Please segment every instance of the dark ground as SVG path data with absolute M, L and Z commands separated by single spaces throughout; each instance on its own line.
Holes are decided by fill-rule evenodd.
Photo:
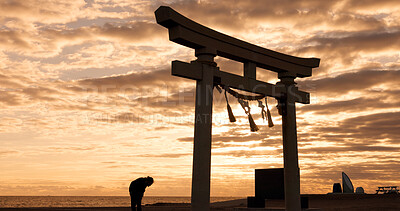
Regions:
M 382 194 L 378 195 L 372 194 L 311 194 L 307 195 L 301 195 L 309 198 L 309 208 L 318 208 L 324 211 L 340 211 L 344 210 L 359 211 L 393 211 L 400 211 L 400 194 Z M 28 211 L 48 211 L 52 210 L 57 211 L 91 211 L 95 210 L 102 211 L 130 211 L 130 207 L 75 207 L 71 208 L 0 208 L 0 211 L 17 211 L 21 210 Z M 143 206 L 143 211 L 190 211 L 190 204 L 166 204 L 160 203 L 158 204 Z M 232 201 L 212 203 L 212 211 L 233 211 L 235 207 L 246 207 L 246 199 L 241 199 Z M 284 205 L 284 200 L 266 200 L 266 208 L 279 208 L 283 209 Z

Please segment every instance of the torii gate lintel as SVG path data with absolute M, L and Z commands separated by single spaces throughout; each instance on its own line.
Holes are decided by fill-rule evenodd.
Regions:
M 253 93 L 260 94 L 271 97 L 278 98 L 276 99 L 283 97 L 286 92 L 285 84 L 287 80 L 293 78 L 284 74 L 278 74 L 282 80 L 276 84 L 272 84 L 257 80 L 254 78 L 247 76 L 241 76 L 230 73 L 222 71 L 216 66 L 213 73 L 215 79 L 213 84 L 227 86 L 233 88 Z M 203 74 L 202 65 L 208 63 L 202 63 L 197 60 L 188 63 L 176 60 L 172 62 L 172 66 L 171 73 L 172 75 L 195 80 L 202 80 Z M 310 98 L 309 93 L 302 91 L 298 90 L 297 86 L 291 86 L 290 92 L 295 96 L 295 102 L 306 104 L 310 104 Z

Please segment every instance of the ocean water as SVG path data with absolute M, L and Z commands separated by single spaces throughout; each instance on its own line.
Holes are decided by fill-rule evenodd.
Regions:
M 130 206 L 130 196 L 0 196 L 0 207 L 3 208 L 40 207 L 126 207 Z M 142 203 L 143 204 L 170 203 L 190 203 L 190 197 L 164 197 L 144 196 Z M 212 202 L 225 201 L 239 199 L 238 197 L 211 197 L 210 201 Z

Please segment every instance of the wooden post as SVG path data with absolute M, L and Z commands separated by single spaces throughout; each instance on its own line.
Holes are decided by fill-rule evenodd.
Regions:
M 250 78 L 256 80 L 256 64 L 251 62 L 245 62 L 244 65 L 244 78 L 248 80 Z
M 295 86 L 294 78 L 296 78 L 290 74 L 285 73 L 277 75 L 281 81 L 277 84 L 285 86 L 285 96 L 279 100 L 279 105 L 281 110 L 282 118 L 283 151 L 284 163 L 284 175 L 285 197 L 285 207 L 287 211 L 301 211 L 300 190 L 300 178 L 298 160 L 297 135 L 296 124 L 296 119 L 295 102 L 296 96 L 295 92 L 297 89 Z
M 204 50 L 196 50 L 196 55 L 198 58 L 197 62 L 202 63 L 202 79 L 196 82 L 195 118 L 194 142 L 193 161 L 192 184 L 192 190 L 191 201 L 192 211 L 206 211 L 210 210 L 210 186 L 211 164 L 211 152 L 212 130 L 212 115 L 213 93 L 213 85 L 214 59 L 215 55 Z

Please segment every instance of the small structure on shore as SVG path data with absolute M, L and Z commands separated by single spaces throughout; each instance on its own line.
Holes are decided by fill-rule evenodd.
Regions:
M 354 191 L 354 187 L 349 177 L 346 173 L 342 172 L 342 185 L 339 183 L 334 183 L 332 193 L 336 194 L 345 193 L 350 194 L 354 193 L 360 194 L 364 194 L 364 189 L 361 187 L 357 187 L 355 192 Z
M 247 202 L 247 206 L 250 208 L 265 208 L 265 199 L 284 199 L 284 168 L 271 168 L 269 169 L 255 169 L 255 197 L 248 197 Z
M 332 193 L 342 193 L 342 191 L 341 184 L 339 183 L 334 183 L 333 185 L 333 189 Z
M 378 187 L 377 191 L 376 189 L 376 194 L 382 193 L 385 194 L 399 194 L 399 191 L 398 186 L 385 186 L 381 187 Z
M 354 193 L 354 187 L 349 177 L 343 172 L 342 173 L 342 179 L 343 193 Z
M 361 187 L 357 187 L 355 193 L 360 194 L 364 194 L 365 193 L 363 188 Z

